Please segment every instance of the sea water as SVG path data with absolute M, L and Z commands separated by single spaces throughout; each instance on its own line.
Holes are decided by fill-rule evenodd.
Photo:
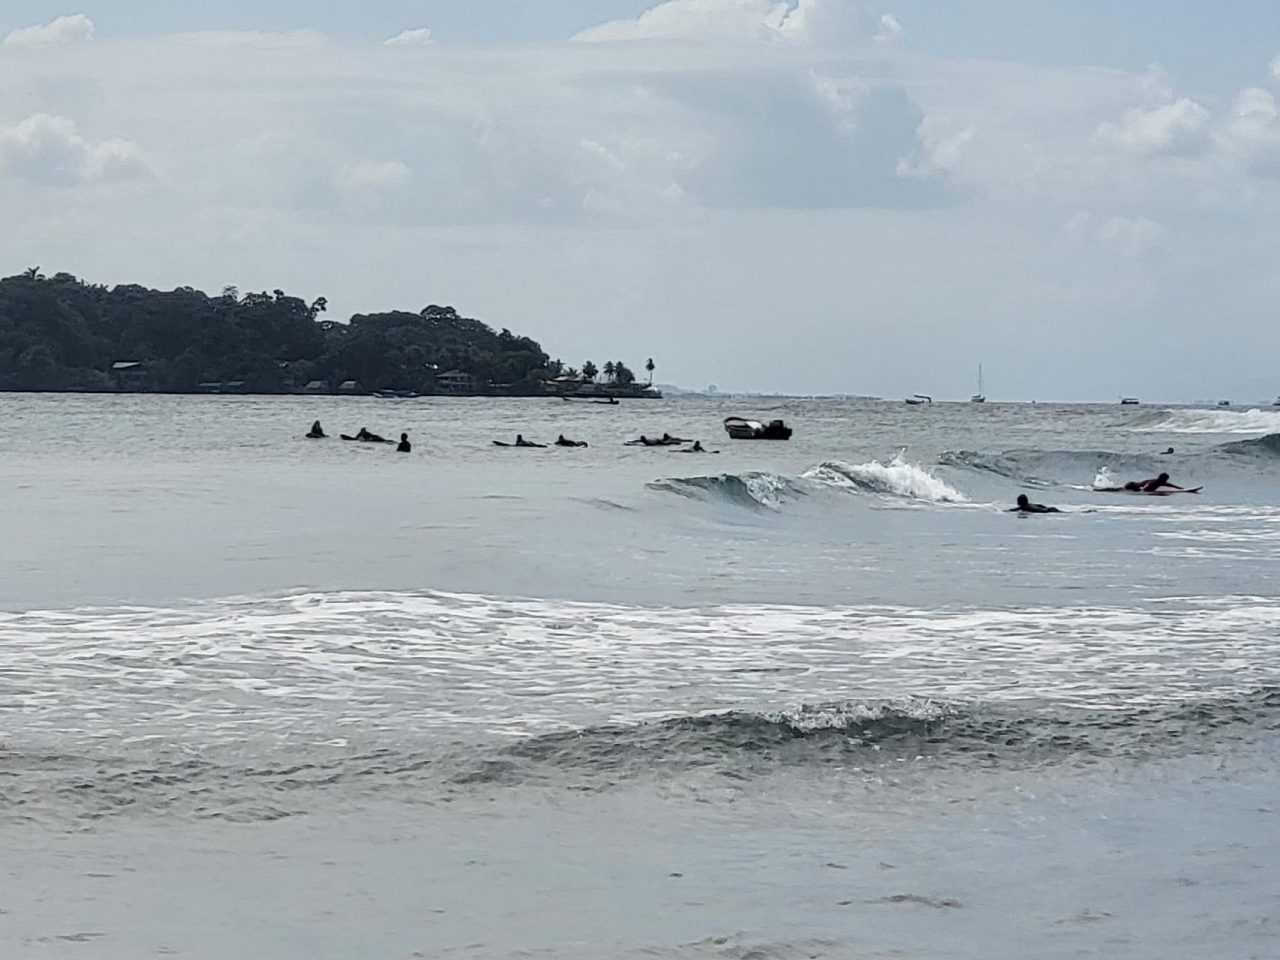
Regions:
M 1277 724 L 1280 719 L 1280 411 L 681 398 L 606 406 L 544 400 L 3 395 L 0 414 L 0 957 L 381 958 L 1280 957 Z M 1159 498 L 1093 491 L 1095 478 L 1140 479 L 1163 471 L 1203 493 Z M 784 419 L 797 431 L 790 442 L 729 441 L 719 424 L 729 414 Z M 712 454 L 622 445 L 629 438 L 666 433 L 701 440 Z M 390 438 L 409 432 L 414 452 L 336 439 L 363 426 Z M 588 448 L 499 449 L 517 433 L 546 444 L 563 433 Z M 1063 512 L 1025 517 L 1007 512 L 1019 492 Z M 302 437 L 317 417 L 333 437 Z

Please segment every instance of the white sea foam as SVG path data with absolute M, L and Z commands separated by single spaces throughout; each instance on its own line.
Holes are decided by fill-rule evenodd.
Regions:
M 645 720 L 686 713 L 693 702 L 711 708 L 745 708 L 895 697 L 993 702 L 1035 700 L 1099 707 L 1154 704 L 1273 684 L 1280 678 L 1280 604 L 1270 597 L 1191 598 L 1153 610 L 1096 606 L 926 612 L 898 607 L 811 607 L 758 604 L 700 608 L 650 607 L 435 593 L 365 592 L 219 601 L 166 610 L 128 607 L 0 616 L 0 646 L 6 657 L 0 687 L 9 737 L 62 744 L 119 738 L 119 731 L 165 743 L 236 744 L 252 739 L 321 741 L 350 733 L 393 739 L 409 727 L 418 732 L 524 734 L 613 720 Z
M 931 502 L 963 503 L 969 501 L 966 496 L 920 466 L 909 462 L 900 453 L 886 464 L 876 460 L 854 465 L 839 461 L 827 461 L 803 474 L 804 480 L 837 487 L 852 488 L 867 492 Z
M 1160 418 L 1131 428 L 1134 432 L 1206 434 L 1255 434 L 1280 433 L 1280 410 L 1264 410 L 1254 408 L 1247 410 L 1166 410 Z

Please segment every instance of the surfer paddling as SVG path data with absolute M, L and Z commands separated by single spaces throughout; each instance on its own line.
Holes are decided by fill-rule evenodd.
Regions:
M 1037 503 L 1030 502 L 1027 494 L 1019 494 L 1016 500 L 1016 506 L 1008 511 L 1023 514 L 1028 514 L 1035 513 L 1040 514 L 1061 512 L 1058 508 Z
M 1181 490 L 1185 488 L 1171 482 L 1168 473 L 1161 473 L 1157 477 L 1141 481 L 1130 481 L 1124 484 L 1124 490 L 1149 493 L 1157 492 L 1164 489 Z

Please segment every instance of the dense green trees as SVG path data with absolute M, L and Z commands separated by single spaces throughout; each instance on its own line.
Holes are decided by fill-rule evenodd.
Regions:
M 433 392 L 436 373 L 458 369 L 469 375 L 477 390 L 519 394 L 541 392 L 541 380 L 564 369 L 558 361 L 554 365 L 536 341 L 460 316 L 452 307 L 430 306 L 418 313 L 358 314 L 347 324 L 319 319 L 327 306 L 323 298 L 309 304 L 282 291 L 243 294 L 232 286 L 212 297 L 186 286 L 166 293 L 129 284 L 110 288 L 88 284 L 64 272 L 47 277 L 36 267 L 0 281 L 0 390 L 87 390 L 136 389 L 188 392 L 214 382 L 244 392 L 278 393 L 302 388 L 311 381 L 323 381 L 334 387 L 353 379 L 365 389 Z M 140 366 L 112 370 L 120 362 Z

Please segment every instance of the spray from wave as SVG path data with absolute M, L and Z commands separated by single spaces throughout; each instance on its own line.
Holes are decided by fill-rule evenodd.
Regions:
M 920 466 L 906 461 L 901 454 L 886 463 L 875 460 L 860 464 L 850 464 L 840 461 L 827 461 L 807 471 L 797 478 L 762 472 L 659 479 L 648 484 L 649 489 L 673 493 L 690 498 L 731 503 L 756 509 L 779 510 L 787 500 L 828 492 L 848 494 L 868 494 L 937 503 L 968 503 L 966 496 Z
M 908 462 L 900 453 L 886 464 L 876 460 L 854 466 L 841 461 L 828 461 L 802 474 L 805 480 L 830 487 L 866 493 L 937 503 L 966 503 L 969 498 L 919 465 Z
M 1280 410 L 1272 411 L 1254 408 L 1246 411 L 1216 410 L 1177 410 L 1169 409 L 1149 413 L 1128 423 L 1129 428 L 1136 432 L 1197 434 L 1202 433 L 1244 434 L 1261 433 L 1280 433 Z

